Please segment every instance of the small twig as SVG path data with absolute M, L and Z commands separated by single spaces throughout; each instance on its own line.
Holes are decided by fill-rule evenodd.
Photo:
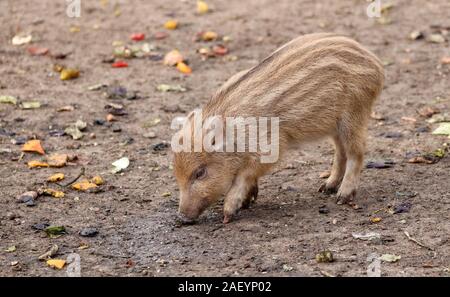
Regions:
M 336 276 L 326 271 L 322 270 L 320 270 L 320 273 L 325 276 L 328 277 L 336 277 Z
M 406 231 L 404 231 L 404 233 L 409 240 L 415 243 L 420 246 L 429 250 L 434 251 L 434 248 L 427 246 L 424 244 L 420 242 L 416 239 L 410 236 L 410 234 Z
M 76 182 L 79 178 L 85 174 L 85 169 L 86 168 L 82 167 L 78 175 L 69 181 L 65 184 L 60 184 L 58 183 L 56 184 L 62 187 L 67 187 L 71 185 Z

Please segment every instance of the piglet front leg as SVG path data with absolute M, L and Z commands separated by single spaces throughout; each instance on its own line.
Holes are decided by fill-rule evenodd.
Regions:
M 226 195 L 224 205 L 224 216 L 223 223 L 226 224 L 230 222 L 233 215 L 241 208 L 248 208 L 253 197 L 255 201 L 258 193 L 258 188 L 256 180 L 248 171 L 242 171 L 236 176 L 232 186 L 228 193 Z

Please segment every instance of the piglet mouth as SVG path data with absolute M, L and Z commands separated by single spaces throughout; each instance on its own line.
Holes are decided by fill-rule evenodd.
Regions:
M 190 218 L 183 214 L 179 213 L 177 215 L 176 223 L 180 224 L 181 225 L 192 225 L 196 223 L 196 219 L 194 218 Z

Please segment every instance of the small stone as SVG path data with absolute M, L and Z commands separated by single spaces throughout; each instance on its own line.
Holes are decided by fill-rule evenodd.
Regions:
M 424 36 L 422 32 L 420 31 L 414 31 L 410 33 L 409 38 L 412 40 L 416 40 L 424 38 Z
M 143 135 L 145 138 L 153 139 L 157 137 L 156 133 L 152 131 L 148 132 Z
M 97 229 L 96 228 L 88 227 L 83 229 L 79 232 L 80 236 L 87 237 L 94 237 L 99 233 Z
M 118 133 L 122 131 L 121 127 L 119 125 L 115 124 L 114 123 L 111 127 L 113 132 L 116 133 Z
M 6 214 L 6 218 L 10 220 L 13 220 L 18 217 L 17 216 L 15 213 L 11 212 L 7 212 Z
M 169 144 L 165 142 L 161 142 L 163 143 L 157 143 L 159 144 L 152 145 L 152 150 L 156 152 L 158 152 L 163 151 L 169 147 Z
M 329 210 L 326 205 L 322 205 L 324 206 L 320 206 L 319 209 L 319 213 L 324 214 L 328 214 L 329 212 Z
M 34 191 L 30 191 L 22 194 L 18 197 L 17 197 L 16 201 L 19 203 L 23 203 L 27 206 L 34 206 L 36 205 L 35 200 L 38 197 L 38 193 Z
M 99 119 L 95 119 L 93 123 L 95 124 L 93 125 L 97 125 L 101 126 L 105 124 L 105 120 Z

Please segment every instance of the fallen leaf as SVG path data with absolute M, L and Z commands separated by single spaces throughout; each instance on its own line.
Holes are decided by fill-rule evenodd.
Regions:
M 204 1 L 200 0 L 198 1 L 197 2 L 197 13 L 202 14 L 204 14 L 208 12 L 209 10 L 208 4 Z
M 61 259 L 51 259 L 46 261 L 47 265 L 53 268 L 55 268 L 59 270 L 63 269 L 66 263 L 66 261 Z
M 141 41 L 145 39 L 145 34 L 143 33 L 135 33 L 131 35 L 130 38 L 131 40 L 136 41 Z
M 41 141 L 39 140 L 30 140 L 23 145 L 22 150 L 22 151 L 27 152 L 34 152 L 38 153 L 42 155 L 45 155 L 45 152 L 43 148 L 42 149 Z
M 62 69 L 62 71 L 60 73 L 60 79 L 64 81 L 67 80 L 75 79 L 79 77 L 80 73 L 80 71 L 76 69 L 68 68 L 66 69 Z
M 444 37 L 440 34 L 431 34 L 428 39 L 429 42 L 434 43 L 444 43 L 446 41 Z
M 164 24 L 164 27 L 169 30 L 175 30 L 178 26 L 178 22 L 175 20 L 170 20 L 168 21 Z
M 219 56 L 223 56 L 227 54 L 228 54 L 229 49 L 224 46 L 219 44 L 220 45 L 215 45 L 213 46 L 213 50 L 214 54 Z
M 375 240 L 379 240 L 381 239 L 381 235 L 379 233 L 373 232 L 369 232 L 365 233 L 352 233 L 352 236 L 356 239 L 366 240 L 369 241 Z
M 330 263 L 334 261 L 333 255 L 331 251 L 320 251 L 315 257 L 316 261 L 319 263 Z
M 31 42 L 32 40 L 32 35 L 28 34 L 24 34 L 22 33 L 17 35 L 12 38 L 12 44 L 15 45 L 23 45 Z
M 14 245 L 9 247 L 4 251 L 10 253 L 17 251 L 16 250 L 16 245 L 15 247 Z
M 127 62 L 120 60 L 118 61 L 117 61 L 114 63 L 112 65 L 113 68 L 125 68 L 129 66 Z
M 25 101 L 20 103 L 20 107 L 23 109 L 37 109 L 41 107 L 41 103 L 38 101 Z
M 129 166 L 130 162 L 128 158 L 126 157 L 122 157 L 124 158 L 119 159 L 112 163 L 112 164 L 114 167 L 112 171 L 112 173 L 118 173 L 125 169 Z
M 65 196 L 64 192 L 55 190 L 50 188 L 45 188 L 47 189 L 43 189 L 43 194 L 46 195 L 51 196 L 55 198 L 63 198 Z
M 201 39 L 204 41 L 213 41 L 217 39 L 218 38 L 218 34 L 216 32 L 210 31 L 205 31 L 207 32 L 202 32 L 201 35 Z
M 440 111 L 434 108 L 430 107 L 425 107 L 419 110 L 418 111 L 419 115 L 423 116 L 424 117 L 429 118 L 433 116 L 434 114 L 438 114 Z
M 179 51 L 177 50 L 173 50 L 169 52 L 164 56 L 163 64 L 166 65 L 170 66 L 174 66 L 181 62 L 183 62 L 183 57 Z
M 192 69 L 187 65 L 183 62 L 179 62 L 177 65 L 177 69 L 182 73 L 186 74 L 190 74 L 192 73 Z
M 433 131 L 432 134 L 437 135 L 445 135 L 450 137 L 450 122 L 444 122 L 440 124 L 440 126 Z
M 401 120 L 413 123 L 417 122 L 417 121 L 416 119 L 412 117 L 408 117 L 404 116 L 405 117 L 401 117 Z
M 428 155 L 424 155 L 422 156 L 418 156 L 408 159 L 408 163 L 419 164 L 417 163 L 429 164 L 433 164 L 437 162 L 438 160 L 438 158 L 433 157 L 435 156 Z
M 167 38 L 169 35 L 168 33 L 164 32 L 157 32 L 155 33 L 154 33 L 153 37 L 155 38 L 153 39 L 160 40 Z
M 86 191 L 97 187 L 97 185 L 95 183 L 91 182 L 88 180 L 82 180 L 82 181 L 75 183 L 72 186 L 73 189 L 80 191 Z
M 18 101 L 16 97 L 10 96 L 0 96 L 0 103 L 10 104 L 17 105 L 17 101 Z
M 399 256 L 391 254 L 384 254 L 379 258 L 381 261 L 393 263 L 396 262 L 401 259 L 401 256 Z
M 44 231 L 49 237 L 54 238 L 60 237 L 61 235 L 66 234 L 66 231 L 64 226 L 49 226 L 45 228 Z
M 35 46 L 31 46 L 27 48 L 28 53 L 33 56 L 42 56 L 48 54 L 49 50 L 48 48 L 39 47 Z
M 164 192 L 164 194 L 163 192 L 161 196 L 164 197 L 170 197 L 172 194 L 169 192 Z
M 373 223 L 376 223 L 381 222 L 382 218 L 378 217 L 374 217 L 376 218 L 371 218 L 371 222 Z
M 427 122 L 433 124 L 433 123 L 450 122 L 450 114 L 448 113 L 444 113 L 442 114 L 436 114 L 431 117 L 433 118 L 428 119 Z
M 69 157 L 67 154 L 53 154 L 47 158 L 47 161 L 50 167 L 54 167 L 58 168 L 63 167 L 67 164 Z
M 186 88 L 181 86 L 182 85 L 173 85 L 165 84 L 161 84 L 157 86 L 156 89 L 161 92 L 186 92 L 187 90 Z
M 55 255 L 56 255 L 59 249 L 58 245 L 56 244 L 54 244 L 48 251 L 42 254 L 38 257 L 38 260 L 45 260 L 49 259 Z
M 91 182 L 97 185 L 101 185 L 104 184 L 104 181 L 102 177 L 100 176 L 94 176 L 91 180 Z
M 78 140 L 82 138 L 85 135 L 75 126 L 73 125 L 68 127 L 64 130 L 65 134 L 72 136 L 72 137 L 74 140 Z
M 70 32 L 73 33 L 77 33 L 81 31 L 81 28 L 77 26 L 71 26 L 69 29 Z
M 57 182 L 63 180 L 65 177 L 66 176 L 62 173 L 57 173 L 51 176 L 46 180 L 49 182 Z

